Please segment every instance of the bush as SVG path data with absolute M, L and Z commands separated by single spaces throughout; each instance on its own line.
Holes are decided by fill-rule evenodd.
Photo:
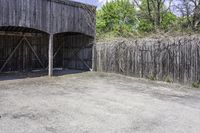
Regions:
M 148 79 L 153 81 L 157 79 L 156 78 L 154 75 L 148 75 L 147 78 Z
M 138 29 L 140 32 L 150 32 L 154 30 L 154 27 L 152 23 L 146 20 L 140 20 L 139 26 Z
M 194 82 L 192 84 L 193 89 L 194 88 L 200 88 L 200 83 Z
M 163 30 L 168 31 L 173 25 L 177 20 L 177 18 L 173 13 L 169 12 L 167 13 L 166 13 L 164 17 L 163 18 L 163 19 L 161 23 L 161 27 Z
M 164 81 L 169 83 L 173 83 L 173 79 L 171 78 L 169 77 L 171 76 L 166 76 L 164 79 Z

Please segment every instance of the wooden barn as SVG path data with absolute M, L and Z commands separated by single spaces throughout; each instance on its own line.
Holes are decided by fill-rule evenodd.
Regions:
M 4 72 L 17 71 L 21 71 L 26 72 L 36 70 L 49 70 L 50 77 L 53 73 L 53 68 L 63 68 L 84 70 L 88 70 L 92 68 L 92 50 L 95 38 L 95 29 L 96 7 L 80 3 L 67 0 L 0 0 L 0 73 Z

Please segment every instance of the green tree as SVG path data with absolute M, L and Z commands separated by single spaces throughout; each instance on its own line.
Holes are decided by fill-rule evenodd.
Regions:
M 175 8 L 176 10 L 179 14 L 179 17 L 180 15 L 182 19 L 183 17 L 183 21 L 181 23 L 184 28 L 184 29 L 188 30 L 186 29 L 193 29 L 191 30 L 195 31 L 200 29 L 200 0 L 177 0 L 177 3 L 179 4 L 175 4 Z
M 169 6 L 167 7 L 165 3 L 165 0 L 134 0 L 136 4 L 139 8 L 140 9 L 138 15 L 140 22 L 139 30 L 142 31 L 151 31 L 155 29 L 163 29 L 165 30 L 169 28 L 173 23 L 176 19 L 176 16 L 171 12 L 170 11 L 170 7 L 172 0 L 169 0 Z
M 97 11 L 97 32 L 111 32 L 114 34 L 122 36 L 127 36 L 135 30 L 137 30 L 138 21 L 136 15 L 136 11 L 133 4 L 128 0 L 112 0 L 111 2 L 107 2 L 101 9 Z
M 141 19 L 139 25 L 138 30 L 141 32 L 152 32 L 154 30 L 154 26 L 151 21 L 143 19 Z
M 172 13 L 173 12 L 169 12 L 165 14 L 162 18 L 161 24 L 161 28 L 166 31 L 168 31 L 171 27 L 171 26 L 175 25 L 174 24 L 177 20 L 177 16 Z

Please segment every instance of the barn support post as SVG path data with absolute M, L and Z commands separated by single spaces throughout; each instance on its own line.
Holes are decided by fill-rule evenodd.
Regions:
M 53 34 L 50 34 L 49 39 L 49 70 L 48 74 L 50 77 L 53 76 Z
M 92 71 L 95 71 L 96 69 L 96 60 L 97 56 L 96 58 L 97 54 L 96 47 L 96 42 L 95 40 L 92 48 Z

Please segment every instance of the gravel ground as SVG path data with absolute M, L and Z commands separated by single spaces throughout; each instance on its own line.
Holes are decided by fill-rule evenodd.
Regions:
M 55 78 L 44 77 L 15 79 L 9 78 L 0 81 L 0 133 L 134 133 L 200 133 L 200 90 L 188 88 L 177 84 L 170 84 L 166 83 L 133 78 L 114 74 L 110 74 L 90 72 L 73 74 L 54 77 Z

